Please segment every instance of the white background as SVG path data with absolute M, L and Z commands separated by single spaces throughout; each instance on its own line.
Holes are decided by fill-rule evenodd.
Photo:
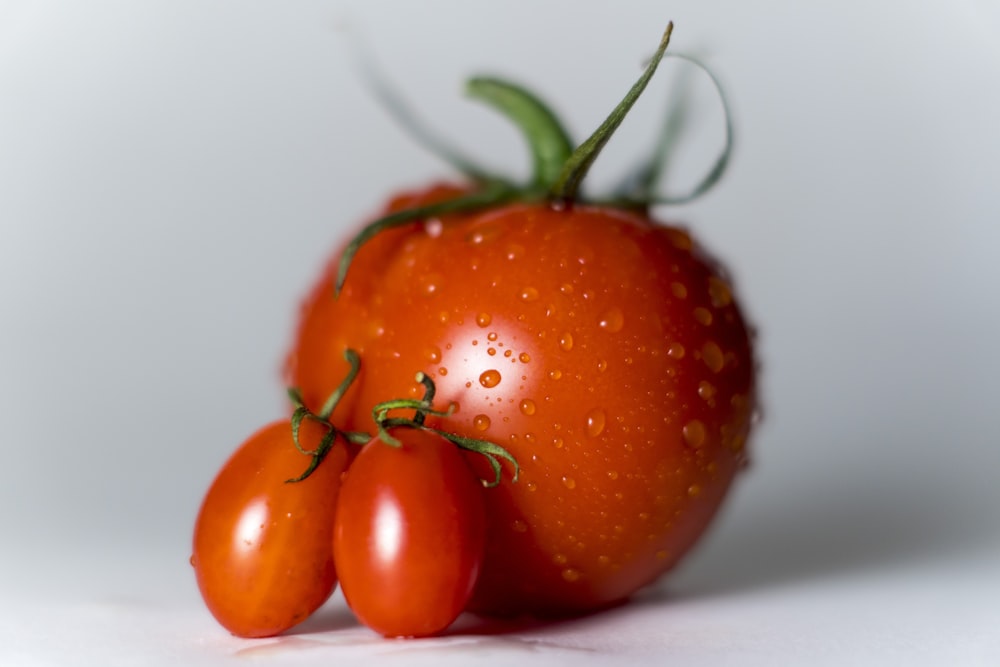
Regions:
M 1000 8 L 990 0 L 810 3 L 794 2 L 357 2 L 1 2 L 0 22 L 0 665 L 216 664 L 237 655 L 268 664 L 336 664 L 375 654 L 385 661 L 457 664 L 485 657 L 498 663 L 799 664 L 1000 664 L 1000 438 L 1000 298 L 1000 129 Z M 186 562 L 194 513 L 215 470 L 244 436 L 283 411 L 279 369 L 301 295 L 338 239 L 396 189 L 451 175 L 448 167 L 413 144 L 372 100 L 359 75 L 356 44 L 360 39 L 427 121 L 488 163 L 525 175 L 528 160 L 513 129 L 459 94 L 465 76 L 482 72 L 506 74 L 545 92 L 579 137 L 593 129 L 635 79 L 669 18 L 676 22 L 673 49 L 702 55 L 725 82 L 739 133 L 730 171 L 709 197 L 661 213 L 686 224 L 729 265 L 759 337 L 767 412 L 753 443 L 753 462 L 709 537 L 674 576 L 629 607 L 581 621 L 484 635 L 478 628 L 429 642 L 383 642 L 353 623 L 339 600 L 293 637 L 256 642 L 232 639 L 204 612 Z M 599 163 L 594 183 L 609 184 L 647 149 L 679 65 L 668 63 Z M 719 145 L 721 122 L 704 81 L 695 76 L 691 136 L 676 165 L 678 188 L 707 166 Z

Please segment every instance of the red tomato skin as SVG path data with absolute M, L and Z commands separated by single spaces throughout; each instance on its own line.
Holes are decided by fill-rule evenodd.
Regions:
M 304 481 L 286 484 L 286 480 L 300 476 L 311 460 L 294 448 L 289 421 L 279 421 L 268 425 L 251 436 L 226 462 L 207 492 L 199 512 L 194 531 L 192 563 L 201 594 L 214 617 L 232 634 L 243 637 L 265 637 L 279 634 L 305 619 L 328 599 L 336 586 L 336 573 L 330 547 L 334 514 L 341 476 L 347 465 L 349 452 L 343 442 L 336 442 L 318 468 Z M 300 443 L 306 450 L 317 447 L 327 428 L 307 419 L 300 428 Z
M 339 358 L 345 346 L 357 349 L 365 361 L 342 418 L 346 428 L 362 428 L 375 403 L 395 396 L 419 397 L 423 388 L 412 380 L 414 369 L 424 370 L 437 381 L 439 405 L 458 404 L 451 418 L 427 421 L 463 435 L 488 439 L 508 449 L 522 465 L 518 483 L 507 480 L 487 495 L 488 547 L 472 608 L 489 614 L 557 614 L 585 612 L 619 602 L 672 568 L 699 538 L 718 509 L 737 470 L 743 467 L 755 400 L 755 370 L 749 334 L 725 273 L 679 228 L 662 225 L 641 213 L 578 205 L 559 212 L 546 205 L 514 203 L 482 212 L 451 215 L 382 232 L 358 251 L 339 299 L 332 298 L 331 287 L 337 256 L 304 305 L 300 329 L 289 358 L 289 382 L 302 388 L 308 404 L 319 403 L 347 368 Z M 460 188 L 441 186 L 394 200 L 390 211 L 455 195 Z M 489 474 L 477 456 L 469 460 L 483 476 Z
M 436 635 L 445 630 L 466 607 L 481 567 L 485 539 L 484 488 L 456 446 L 439 436 L 421 431 L 397 428 L 393 433 L 403 444 L 398 449 L 377 439 L 367 444 L 353 462 L 342 488 L 335 524 L 333 550 L 345 599 L 358 618 L 367 626 L 386 637 L 416 637 Z

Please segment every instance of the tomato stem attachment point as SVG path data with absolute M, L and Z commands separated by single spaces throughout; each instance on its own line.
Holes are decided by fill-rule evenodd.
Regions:
M 447 417 L 454 413 L 455 405 L 451 404 L 446 411 L 435 410 L 431 404 L 436 391 L 435 382 L 426 374 L 420 371 L 415 378 L 425 387 L 425 393 L 422 399 L 399 399 L 387 401 L 377 404 L 373 409 L 373 416 L 377 429 L 377 438 L 387 445 L 397 447 L 401 446 L 401 441 L 389 432 L 395 428 L 412 428 L 436 434 L 463 449 L 483 455 L 487 460 L 493 473 L 493 480 L 482 480 L 484 486 L 491 488 L 499 485 L 502 477 L 501 459 L 509 462 L 513 466 L 512 481 L 516 482 L 519 476 L 520 468 L 515 458 L 506 449 L 490 441 L 465 437 L 459 434 L 427 426 L 425 420 L 427 416 Z M 396 410 L 411 410 L 417 413 L 414 418 L 390 417 L 389 412 Z
M 356 351 L 347 348 L 343 355 L 350 367 L 348 373 L 340 384 L 325 402 L 319 413 L 313 413 L 305 405 L 301 394 L 297 388 L 288 388 L 287 394 L 295 409 L 290 420 L 292 440 L 297 450 L 304 455 L 311 457 L 310 463 L 304 472 L 296 478 L 288 479 L 285 483 L 294 483 L 302 481 L 309 477 L 322 462 L 332 447 L 338 435 L 355 445 L 369 441 L 371 436 L 367 433 L 342 431 L 331 423 L 330 417 L 341 399 L 355 379 L 360 369 L 360 358 Z M 306 450 L 301 444 L 299 435 L 302 422 L 306 419 L 310 419 L 326 427 L 327 432 L 314 450 Z

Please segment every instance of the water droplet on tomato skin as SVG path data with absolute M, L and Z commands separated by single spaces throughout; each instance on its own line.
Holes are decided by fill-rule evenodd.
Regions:
M 675 342 L 668 347 L 667 355 L 676 360 L 682 359 L 685 355 L 685 349 L 683 345 L 679 343 Z
M 525 352 L 523 352 L 519 354 L 518 360 L 522 363 L 526 363 L 530 362 L 531 358 L 529 354 Z
M 557 380 L 561 378 L 563 373 L 558 369 L 554 369 L 549 371 L 548 375 L 551 380 Z
M 714 399 L 716 392 L 716 388 L 710 383 L 706 381 L 700 381 L 698 388 L 698 395 L 704 400 L 711 403 Z
M 575 480 L 571 477 L 564 476 L 562 479 L 563 484 L 566 488 L 570 490 L 575 489 L 576 485 Z
M 685 441 L 689 446 L 696 448 L 700 447 L 704 444 L 706 437 L 706 429 L 704 423 L 696 419 L 690 421 L 682 427 L 682 434 Z
M 488 430 L 491 424 L 491 420 L 490 417 L 484 414 L 477 414 L 473 420 L 473 426 L 479 431 L 484 431 Z
M 528 528 L 527 524 L 523 521 L 519 519 L 516 519 L 512 522 L 511 527 L 513 531 L 519 533 L 523 533 L 527 532 Z
M 710 326 L 713 320 L 713 315 L 709 310 L 703 307 L 698 307 L 693 310 L 694 319 L 700 324 L 704 326 Z
M 482 312 L 476 315 L 476 322 L 479 327 L 484 328 L 488 326 L 492 321 L 492 316 L 486 312 Z
M 496 348 L 490 347 L 487 351 L 488 355 L 493 356 L 495 356 L 497 352 Z
M 604 410 L 597 408 L 589 412 L 586 416 L 586 432 L 591 437 L 596 437 L 604 431 L 606 424 L 606 414 Z
M 489 332 L 487 336 L 488 341 L 493 342 L 497 341 L 498 335 L 496 332 Z
M 721 371 L 725 362 L 723 353 L 717 344 L 713 341 L 707 341 L 702 347 L 701 352 L 702 358 L 707 367 L 714 373 Z
M 425 351 L 425 355 L 428 360 L 432 363 L 438 363 L 441 359 L 441 349 L 435 346 L 431 346 Z
M 573 568 L 567 568 L 562 571 L 561 575 L 564 580 L 571 583 L 579 580 L 582 574 L 577 570 Z
M 559 343 L 561 349 L 568 352 L 572 350 L 574 345 L 574 341 L 573 336 L 570 332 L 565 332 L 560 336 Z
M 624 325 L 624 316 L 622 312 L 619 308 L 615 307 L 604 313 L 599 319 L 598 324 L 599 328 L 606 332 L 613 333 L 621 331 Z
M 701 487 L 697 484 L 693 484 L 688 487 L 687 492 L 688 496 L 692 498 L 698 497 L 701 493 Z
M 479 378 L 479 381 L 482 386 L 486 388 L 491 388 L 495 387 L 500 383 L 502 378 L 500 372 L 494 369 L 490 369 L 482 373 Z
M 520 402 L 519 407 L 521 413 L 527 416 L 531 416 L 535 414 L 536 410 L 536 405 L 534 401 L 530 399 L 524 399 Z
M 519 295 L 521 300 L 525 302 L 531 302 L 537 300 L 539 296 L 538 289 L 529 286 L 522 289 Z
M 729 286 L 720 278 L 713 276 L 708 279 L 708 290 L 710 299 L 714 308 L 722 308 L 731 304 L 732 300 L 732 295 Z
M 673 282 L 671 285 L 671 291 L 676 298 L 683 299 L 687 297 L 687 288 L 684 284 L 677 282 Z

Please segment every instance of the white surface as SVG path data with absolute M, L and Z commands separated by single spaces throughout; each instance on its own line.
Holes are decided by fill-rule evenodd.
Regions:
M 1000 369 L 1000 269 L 994 259 L 1000 246 L 1000 87 L 1000 11 L 988 0 L 929 3 L 851 2 L 820 8 L 796 2 L 632 2 L 612 10 L 595 3 L 299 3 L 0 3 L 0 571 L 0 665 L 210 665 L 239 656 L 264 664 L 329 664 L 375 654 L 383 662 L 454 664 L 481 657 L 499 663 L 794 664 L 1000 664 L 1000 490 L 996 375 Z M 215 469 L 243 436 L 283 410 L 277 369 L 291 333 L 296 301 L 336 239 L 393 190 L 449 173 L 396 129 L 365 93 L 339 25 L 352 24 L 424 115 L 470 151 L 520 174 L 527 161 L 511 129 L 457 94 L 468 74 L 501 71 L 544 90 L 579 136 L 594 126 L 635 77 L 667 18 L 676 21 L 675 48 L 703 54 L 727 85 L 737 115 L 738 143 L 729 175 L 708 198 L 664 214 L 684 221 L 729 264 L 760 337 L 768 412 L 754 442 L 754 462 L 709 538 L 673 578 L 632 605 L 581 621 L 495 633 L 466 620 L 462 635 L 418 643 L 381 642 L 352 624 L 337 601 L 299 635 L 246 643 L 226 636 L 203 610 L 185 561 L 194 512 Z M 642 151 L 669 86 L 666 71 L 602 158 L 596 180 L 607 183 Z M 708 103 L 679 169 L 707 163 L 719 138 Z

